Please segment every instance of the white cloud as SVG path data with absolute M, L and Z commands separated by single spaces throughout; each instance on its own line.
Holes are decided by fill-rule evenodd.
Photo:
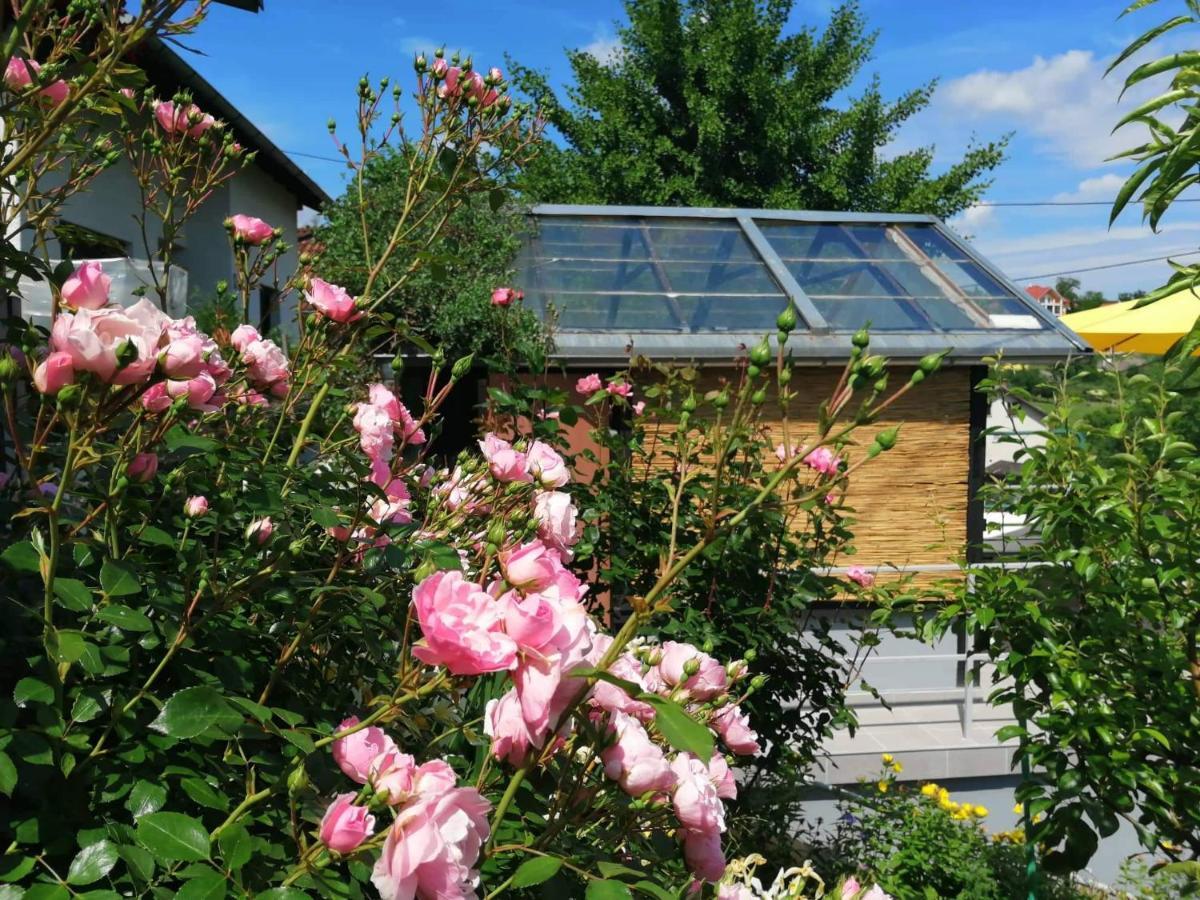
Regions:
M 608 65 L 618 58 L 622 50 L 622 46 L 618 38 L 601 32 L 597 32 L 590 43 L 580 49 L 592 56 L 603 65 Z
M 968 208 L 952 219 L 950 223 L 957 231 L 972 237 L 995 221 L 996 207 L 987 205 L 976 205 Z
M 1115 173 L 1107 173 L 1103 175 L 1083 179 L 1074 191 L 1056 194 L 1053 199 L 1058 202 L 1111 201 L 1125 182 L 1126 178 Z

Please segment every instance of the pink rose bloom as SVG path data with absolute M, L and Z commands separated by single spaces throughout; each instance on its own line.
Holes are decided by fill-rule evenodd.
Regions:
M 608 383 L 606 389 L 610 396 L 619 396 L 627 399 L 632 395 L 633 391 L 632 385 L 622 382 L 614 381 Z
M 7 64 L 4 76 L 5 83 L 10 91 L 19 92 L 31 86 L 34 80 L 35 75 L 40 72 L 41 66 L 36 60 L 28 60 L 17 57 L 11 57 Z
M 449 63 L 443 58 L 436 58 L 431 67 L 431 71 L 434 76 L 438 78 L 444 78 L 449 70 Z
M 855 877 L 851 876 L 843 885 L 841 891 L 841 897 L 845 900 L 851 900 L 851 898 L 855 898 L 861 889 L 861 884 Z
M 196 495 L 188 498 L 185 503 L 184 508 L 185 515 L 190 518 L 197 518 L 205 515 L 209 509 L 207 498 L 201 495 Z
M 305 299 L 311 305 L 324 317 L 341 324 L 354 321 L 362 317 L 362 312 L 356 308 L 355 299 L 343 288 L 314 277 L 310 283 L 309 290 L 305 292 Z
M 831 449 L 825 446 L 819 446 L 804 457 L 805 464 L 819 473 L 829 476 L 835 476 L 839 474 L 839 458 Z
M 248 366 L 247 376 L 259 387 L 274 392 L 277 385 L 286 384 L 289 377 L 289 370 L 287 357 L 275 343 L 267 338 L 249 343 L 241 353 L 242 359 Z
M 569 494 L 558 491 L 542 491 L 535 496 L 533 513 L 538 523 L 538 534 L 544 543 L 555 548 L 567 561 L 571 557 L 570 547 L 578 541 L 577 511 Z
M 230 340 L 233 347 L 240 352 L 244 352 L 251 344 L 264 340 L 259 332 L 252 326 L 248 324 L 240 324 L 232 333 Z
M 459 570 L 435 572 L 415 587 L 413 597 L 423 637 L 413 648 L 413 655 L 429 665 L 444 666 L 455 675 L 475 675 L 511 669 L 516 661 L 516 644 L 502 629 L 501 608 L 491 596 L 466 579 Z
M 444 71 L 444 80 L 437 90 L 438 96 L 443 99 L 447 99 L 457 97 L 461 93 L 459 83 L 461 72 L 461 68 L 457 66 L 448 66 Z
M 633 404 L 632 408 L 635 415 L 639 416 L 643 415 L 645 407 L 645 401 L 638 401 Z
M 150 452 L 135 454 L 127 467 L 127 475 L 131 480 L 141 483 L 146 483 L 153 479 L 157 471 L 159 462 L 157 454 Z
M 64 103 L 69 98 L 70 92 L 70 88 L 65 80 L 59 78 L 39 91 L 39 95 L 49 101 L 51 105 L 57 107 Z
M 136 384 L 149 378 L 156 364 L 157 350 L 168 319 L 144 298 L 132 307 L 124 309 L 110 307 L 96 310 L 82 309 L 75 313 L 62 313 L 56 318 L 52 327 L 50 343 L 54 350 L 69 353 L 75 370 L 92 372 L 103 382 L 117 384 Z M 133 360 L 119 368 L 118 353 L 133 353 Z
M 758 900 L 760 895 L 756 894 L 752 888 L 742 884 L 733 884 L 725 883 L 717 886 L 716 896 L 716 900 Z
M 865 567 L 859 565 L 849 566 L 846 574 L 847 578 L 865 588 L 869 588 L 875 584 L 875 575 Z
M 657 667 L 665 683 L 672 686 L 683 685 L 695 699 L 706 700 L 723 692 L 728 687 L 728 678 L 724 667 L 711 657 L 690 644 L 668 641 L 662 645 L 663 656 Z M 693 659 L 700 667 L 694 675 L 687 676 L 683 668 Z
M 473 788 L 454 788 L 434 794 L 424 794 L 416 801 L 402 807 L 390 830 L 372 874 L 372 882 L 383 900 L 451 900 L 474 897 L 479 875 L 474 867 L 489 833 L 488 817 L 491 810 L 490 803 Z
M 160 127 L 169 134 L 186 134 L 193 138 L 199 138 L 203 133 L 216 124 L 215 119 L 210 115 L 203 113 L 195 104 L 177 105 L 172 101 L 155 101 L 153 105 L 154 116 Z
M 61 291 L 63 301 L 74 308 L 98 309 L 105 306 L 109 301 L 111 285 L 111 278 L 104 273 L 101 263 L 94 261 L 87 261 L 78 266 L 63 284 Z
M 367 784 L 371 773 L 371 766 L 377 757 L 396 750 L 396 746 L 389 736 L 379 727 L 370 726 L 333 741 L 331 749 L 334 761 L 347 776 L 359 784 Z M 341 722 L 335 730 L 336 733 L 358 725 L 360 720 L 355 716 L 350 716 Z
M 202 372 L 195 377 L 185 380 L 171 380 L 166 383 L 167 395 L 173 399 L 185 397 L 190 408 L 202 411 L 212 411 L 219 407 L 209 404 L 216 393 L 217 386 L 215 380 L 206 372 Z
M 788 459 L 789 455 L 793 457 L 799 454 L 801 448 L 797 445 L 792 446 L 790 452 L 785 444 L 781 443 L 776 446 L 774 451 L 775 455 L 780 462 L 784 462 Z
M 491 753 L 497 760 L 505 760 L 514 766 L 522 765 L 531 746 L 540 745 L 541 741 L 536 741 L 531 737 L 523 717 L 519 699 L 514 689 L 510 690 L 503 697 L 489 701 L 486 707 L 484 721 L 484 732 L 491 740 Z
M 592 373 L 579 379 L 576 383 L 575 388 L 576 392 L 582 395 L 591 395 L 602 388 L 602 382 L 598 373 Z
M 320 840 L 330 849 L 338 853 L 345 854 L 354 850 L 359 846 L 374 832 L 375 820 L 366 807 L 354 805 L 355 793 L 349 792 L 337 796 L 328 808 L 322 819 L 320 827 Z
M 725 799 L 736 799 L 737 793 L 737 784 L 733 773 L 724 757 L 718 753 L 714 753 L 708 764 L 708 771 L 709 777 L 717 792 L 718 797 Z
M 269 516 L 254 520 L 250 523 L 246 530 L 246 538 L 255 542 L 259 545 L 267 543 L 272 535 L 274 528 L 273 521 Z
M 179 379 L 188 379 L 200 374 L 204 367 L 206 353 L 209 349 L 207 338 L 199 333 L 190 333 L 173 337 L 158 357 L 163 370 L 169 377 Z
M 64 387 L 74 382 L 74 369 L 71 354 L 60 351 L 54 351 L 43 361 L 36 368 L 33 374 L 33 381 L 36 388 L 39 392 L 49 395 L 55 395 Z
M 546 443 L 534 440 L 526 454 L 526 470 L 535 482 L 546 488 L 557 488 L 569 483 L 570 474 L 565 461 L 562 456 Z
M 373 462 L 389 463 L 392 457 L 395 437 L 394 423 L 384 408 L 371 404 L 358 403 L 352 423 L 360 438 L 360 446 L 365 455 Z
M 518 292 L 509 287 L 499 287 L 494 289 L 491 295 L 491 301 L 492 305 L 500 307 L 509 307 L 518 297 Z
M 557 603 L 552 599 L 537 593 L 523 595 L 516 591 L 509 591 L 496 601 L 504 610 L 504 631 L 515 641 L 522 652 L 538 652 L 547 646 L 557 634 L 562 624 Z
M 871 887 L 862 897 L 861 900 L 892 900 L 892 896 L 888 894 L 877 884 Z
M 756 755 L 760 750 L 756 734 L 750 727 L 748 716 L 737 705 L 730 705 L 721 709 L 712 719 L 710 724 L 719 735 L 730 751 L 738 755 Z
M 614 712 L 611 718 L 611 726 L 616 735 L 616 742 L 602 750 L 601 759 L 607 776 L 618 783 L 627 794 L 637 797 L 649 791 L 668 792 L 674 787 L 677 778 L 659 746 L 653 743 L 643 726 L 637 719 L 620 712 Z
M 672 759 L 670 767 L 676 778 L 676 784 L 672 796 L 672 802 L 677 817 L 683 827 L 690 831 L 709 832 L 725 831 L 724 806 L 710 777 L 708 766 L 691 754 L 679 753 Z
M 369 767 L 369 781 L 376 790 L 384 790 L 388 792 L 388 804 L 395 806 L 405 801 L 414 791 L 414 779 L 417 769 L 414 758 L 410 755 L 401 752 L 397 749 L 390 749 L 383 752 L 374 758 Z
M 396 427 L 397 431 L 409 444 L 419 445 L 425 442 L 426 436 L 406 406 L 384 385 L 376 382 L 369 387 L 369 402 L 384 409 Z
M 257 246 L 263 244 L 274 237 L 274 228 L 261 219 L 241 214 L 231 216 L 230 223 L 235 237 L 248 245 Z
M 721 879 L 725 873 L 726 863 L 722 850 L 720 833 L 715 831 L 707 832 L 686 832 L 684 838 L 684 857 L 690 871 L 702 880 L 715 883 Z
M 506 581 L 513 587 L 523 591 L 540 591 L 552 584 L 561 565 L 556 555 L 541 541 L 536 539 L 516 548 L 503 551 L 499 553 L 499 563 Z
M 478 101 L 480 108 L 485 109 L 494 104 L 498 98 L 498 92 L 488 86 L 480 73 L 472 71 L 467 79 L 467 93 Z
M 596 681 L 588 700 L 592 705 L 610 712 L 623 712 L 645 722 L 653 721 L 654 713 L 653 707 L 642 701 L 634 700 L 622 687 L 603 681 Z M 646 687 L 643 677 L 641 661 L 627 652 L 618 657 L 608 668 L 608 672 L 617 677 L 631 682 L 645 691 Z M 612 645 L 613 639 L 605 634 L 597 634 L 593 638 L 587 660 L 596 666 Z
M 488 80 L 495 84 L 497 84 L 503 81 L 503 71 L 498 67 L 493 67 L 489 69 L 488 76 Z
M 569 675 L 575 668 L 587 662 L 595 627 L 581 603 L 556 583 L 542 593 L 542 598 L 558 604 L 557 613 L 559 627 L 550 639 L 535 652 L 524 653 L 519 656 L 513 679 L 527 727 L 532 735 L 540 736 L 549 732 L 552 724 L 557 722 L 584 682 Z
M 479 446 L 483 455 L 488 462 L 490 471 L 495 479 L 503 483 L 531 481 L 527 469 L 526 455 L 514 449 L 511 444 L 492 433 L 488 433 L 483 440 L 479 441 Z
M 146 411 L 157 414 L 165 411 L 170 408 L 172 402 L 164 382 L 156 382 L 149 387 L 142 396 L 141 402 Z

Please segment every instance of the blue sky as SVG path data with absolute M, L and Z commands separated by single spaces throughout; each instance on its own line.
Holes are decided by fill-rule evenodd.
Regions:
M 973 138 L 988 140 L 1013 131 L 1010 159 L 998 170 L 987 201 L 1111 200 L 1129 167 L 1103 161 L 1138 137 L 1134 132 L 1109 136 L 1110 127 L 1143 92 L 1118 105 L 1119 79 L 1101 77 L 1109 59 L 1144 28 L 1178 11 L 1170 1 L 1118 22 L 1124 0 L 1060 0 L 1056 3 L 1016 0 L 1003 4 L 969 4 L 956 0 L 863 0 L 862 9 L 879 33 L 875 56 L 862 77 L 877 73 L 891 95 L 934 78 L 940 83 L 931 107 L 906 125 L 897 148 L 933 144 L 940 164 L 952 161 Z M 444 45 L 471 53 L 478 68 L 503 63 L 504 53 L 547 72 L 558 84 L 570 74 L 563 48 L 585 46 L 600 55 L 613 51 L 620 0 L 519 0 L 499 3 L 465 0 L 444 4 L 402 4 L 393 0 L 268 0 L 258 16 L 217 5 L 197 33 L 186 39 L 192 64 L 331 193 L 339 193 L 345 178 L 345 166 L 318 157 L 334 156 L 325 123 L 331 117 L 349 124 L 356 82 L 364 72 L 409 83 L 413 51 Z M 953 223 L 1009 275 L 1016 279 L 1191 251 L 1200 246 L 1200 204 L 1181 204 L 1155 235 L 1142 225 L 1136 210 L 1107 229 L 1107 207 L 976 207 Z M 1170 273 L 1164 261 L 1078 273 L 1085 286 L 1109 293 L 1158 286 Z M 796 0 L 794 26 L 823 25 L 833 5 L 825 0 Z M 1181 33 L 1175 42 L 1195 41 L 1195 35 Z M 1179 43 L 1154 48 L 1175 50 Z

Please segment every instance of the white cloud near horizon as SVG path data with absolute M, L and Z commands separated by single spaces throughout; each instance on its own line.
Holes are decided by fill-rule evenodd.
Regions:
M 597 31 L 590 43 L 580 49 L 590 55 L 603 65 L 608 65 L 617 59 L 621 52 L 622 46 L 619 39 L 602 31 Z
M 1125 182 L 1126 178 L 1115 173 L 1107 173 L 1102 175 L 1083 179 L 1074 191 L 1058 193 L 1052 198 L 1056 202 L 1071 202 L 1108 201 L 1112 200 Z

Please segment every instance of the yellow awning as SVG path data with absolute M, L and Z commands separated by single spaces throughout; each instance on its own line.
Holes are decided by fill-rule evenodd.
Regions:
M 1074 331 L 1096 350 L 1156 354 L 1163 354 L 1178 340 L 1192 329 L 1200 315 L 1200 294 L 1189 288 L 1178 291 L 1150 304 L 1137 308 L 1138 300 L 1120 302 L 1062 316 L 1061 321 Z

